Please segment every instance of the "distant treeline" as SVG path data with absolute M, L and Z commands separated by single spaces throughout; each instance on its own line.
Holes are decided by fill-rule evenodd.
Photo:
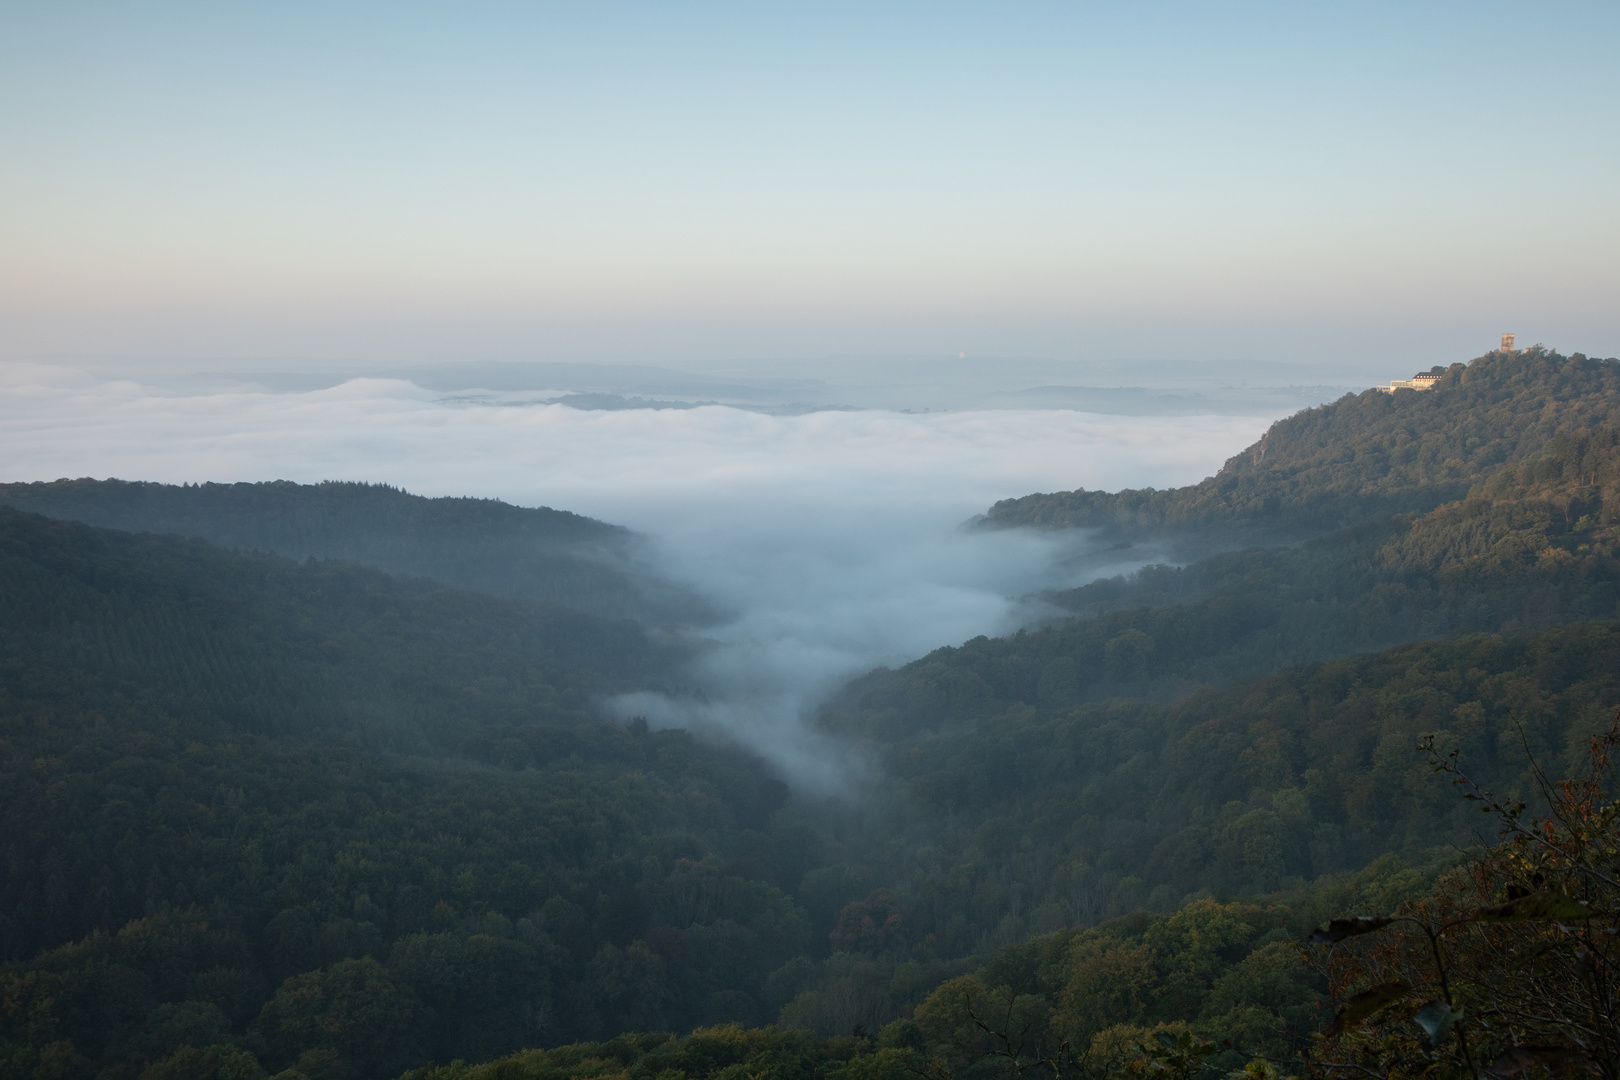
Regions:
M 338 482 L 303 485 L 290 482 L 173 485 L 143 482 L 80 480 L 0 484 L 0 505 L 114 529 L 201 538 L 227 548 L 274 553 L 296 558 L 341 559 L 511 598 L 561 604 L 597 614 L 655 621 L 700 620 L 708 614 L 699 598 L 651 573 L 639 555 L 640 539 L 622 527 L 546 507 L 523 508 L 492 499 L 419 497 L 388 485 Z

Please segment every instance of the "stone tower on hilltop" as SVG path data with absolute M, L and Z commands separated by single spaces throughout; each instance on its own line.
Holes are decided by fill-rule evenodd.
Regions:
M 1512 333 L 1502 333 L 1501 338 L 1500 352 L 1511 352 L 1515 351 L 1515 335 Z

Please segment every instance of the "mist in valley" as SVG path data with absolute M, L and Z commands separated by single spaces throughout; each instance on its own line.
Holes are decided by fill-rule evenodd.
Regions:
M 697 646 L 679 688 L 622 695 L 599 703 L 606 715 L 730 738 L 778 765 L 797 786 L 824 792 L 845 791 L 862 763 L 817 735 L 811 722 L 818 703 L 848 679 L 880 665 L 895 665 L 980 635 L 999 635 L 1060 615 L 1040 595 L 1163 560 L 1165 553 L 1144 546 L 1112 551 L 1081 529 L 1050 533 L 976 528 L 973 520 L 999 498 L 1040 490 L 1166 486 L 1196 482 L 1261 433 L 1274 417 L 1237 414 L 1112 415 L 1054 408 L 978 408 L 941 412 L 849 408 L 788 413 L 690 400 L 686 407 L 583 409 L 545 401 L 583 387 L 608 386 L 643 399 L 682 389 L 603 370 L 596 381 L 539 390 L 476 386 L 425 387 L 404 379 L 358 378 L 312 389 L 243 378 L 228 386 L 206 376 L 110 379 L 92 370 L 17 364 L 6 366 L 1 435 L 8 449 L 6 481 L 88 476 L 178 483 L 341 479 L 388 483 L 425 496 L 468 495 L 563 509 L 628 526 L 640 535 L 628 550 L 634 574 L 702 598 L 685 612 L 665 613 L 656 630 Z
M 0 23 L 0 827 L 0 1076 L 47 1080 L 918 1080 L 1214 1078 L 1620 1075 L 1620 890 L 1602 852 L 1620 850 L 1610 766 L 1620 739 L 1620 201 L 1614 199 L 1618 5 L 279 5 L 182 3 L 10 5 Z

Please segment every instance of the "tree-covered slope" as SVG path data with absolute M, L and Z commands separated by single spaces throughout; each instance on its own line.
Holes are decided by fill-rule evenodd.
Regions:
M 0 508 L 0 659 L 5 675 L 0 694 L 8 708 L 36 703 L 54 709 L 131 707 L 159 712 L 195 729 L 320 734 L 404 750 L 459 747 L 459 719 L 469 713 L 487 722 L 573 722 L 585 716 L 592 696 L 668 678 L 677 657 L 631 622 L 606 620 L 554 606 L 523 605 L 338 562 L 299 564 L 281 557 L 224 552 L 203 542 L 103 530 Z
M 1052 702 L 1180 692 L 1193 685 L 1255 677 L 1282 667 L 1466 631 L 1534 630 L 1579 620 L 1620 618 L 1620 428 L 1603 426 L 1556 433 L 1534 453 L 1486 472 L 1458 498 L 1420 515 L 1390 514 L 1295 545 L 1221 553 L 1178 567 L 1160 565 L 1048 596 L 1055 605 L 1079 616 L 1028 636 L 1028 641 L 980 641 L 967 646 L 1027 698 Z M 1016 653 L 1022 659 L 1010 669 L 994 658 Z
M 916 852 L 892 886 L 904 915 L 876 949 L 955 955 L 1030 932 L 1090 922 L 1145 906 L 1164 909 L 1197 892 L 1262 893 L 1359 867 L 1388 852 L 1419 859 L 1433 847 L 1468 841 L 1477 821 L 1443 784 L 1435 784 L 1416 746 L 1424 733 L 1460 750 L 1478 776 L 1498 790 L 1535 798 L 1520 731 L 1549 771 L 1561 770 L 1620 703 L 1620 623 L 1568 626 L 1532 636 L 1471 635 L 1301 667 L 1223 690 L 1207 689 L 1174 701 L 1126 700 L 1055 706 L 1004 682 L 972 647 L 868 678 L 822 715 L 826 728 L 865 742 L 890 777 L 887 843 Z M 1033 647 L 1032 635 L 1021 635 L 1013 647 Z
M 1497 770 L 1522 760 L 1509 716 L 1536 727 L 1577 701 L 1584 731 L 1620 702 L 1606 642 L 1612 621 L 1564 628 L 1565 624 L 1620 618 L 1620 501 L 1620 434 L 1603 428 L 1555 435 L 1535 456 L 1499 467 L 1459 500 L 1420 516 L 1398 515 L 1289 548 L 1223 553 L 1182 568 L 1156 567 L 1053 597 L 1082 616 L 1003 638 L 980 638 L 853 682 L 823 713 L 822 724 L 872 745 L 906 794 L 895 819 L 962 821 L 961 851 L 1007 852 L 996 877 L 1034 890 L 1002 905 L 1005 913 L 1057 904 L 1041 918 L 1080 922 L 1200 888 L 1258 889 L 1234 850 L 1290 851 L 1274 872 L 1304 878 L 1361 864 L 1382 850 L 1406 850 L 1461 826 L 1432 819 L 1415 803 L 1402 803 L 1406 753 L 1420 730 L 1480 730 L 1495 702 L 1512 702 L 1482 745 L 1466 748 Z M 1290 746 L 1307 754 L 1283 771 L 1352 787 L 1310 807 L 1254 779 L 1252 768 Z M 1256 821 L 1292 815 L 1302 830 L 1286 843 L 1244 834 Z M 1403 724 L 1368 758 L 1343 757 L 1393 719 Z M 1369 650 L 1445 637 L 1460 630 L 1490 633 L 1369 654 Z M 1338 714 L 1329 727 L 1278 734 L 1273 723 L 1320 724 Z M 1569 739 L 1556 735 L 1536 746 L 1563 754 Z M 1180 743 L 1201 726 L 1221 737 Z M 1066 847 L 1091 853 L 1079 861 L 1054 856 Z M 1533 641 L 1533 661 L 1510 643 Z
M 1459 631 L 1508 632 L 1539 630 L 1579 620 L 1620 618 L 1620 559 L 1600 546 L 1551 547 L 1542 528 L 1513 531 L 1521 555 L 1506 567 L 1430 568 L 1409 552 L 1454 512 L 1450 505 L 1421 520 L 1353 530 L 1287 549 L 1242 551 L 1210 557 L 1183 568 L 1159 566 L 1057 595 L 1051 599 L 1082 615 L 1002 639 L 980 638 L 934 653 L 897 671 L 873 673 L 856 686 L 882 687 L 897 709 L 914 719 L 979 716 L 988 703 L 1028 702 L 1054 708 L 1119 698 L 1165 699 L 1208 685 L 1226 686 L 1295 665 L 1442 637 Z
M 1290 419 L 1213 481 L 1177 492 L 1074 497 L 1042 524 L 1104 525 L 1130 537 L 1228 530 L 1211 545 L 1314 536 L 1293 546 L 1233 551 L 1052 596 L 1076 617 L 1002 639 L 979 639 L 852 682 L 817 720 L 871 763 L 862 789 L 844 803 L 808 804 L 749 756 L 673 733 L 599 723 L 592 703 L 618 690 L 671 684 L 682 657 L 638 628 L 525 597 L 521 603 L 347 564 L 226 551 L 199 540 L 120 533 L 0 508 L 0 1068 L 24 1076 L 246 1080 L 290 1068 L 285 1080 L 360 1080 L 439 1062 L 442 1076 L 795 1075 L 894 1080 L 909 1074 L 980 1076 L 962 996 L 1026 986 L 1041 1029 L 1086 1045 L 1161 1023 L 1242 1032 L 1280 1053 L 1315 1023 L 1300 1008 L 1323 989 L 1283 963 L 1306 910 L 1355 874 L 1384 894 L 1478 825 L 1415 748 L 1431 735 L 1494 789 L 1535 800 L 1525 750 L 1561 774 L 1620 700 L 1620 394 L 1613 364 L 1535 351 L 1458 365 L 1428 394 L 1360 395 Z M 454 566 L 456 537 L 489 514 L 488 566 L 519 564 L 515 551 L 596 551 L 601 524 L 351 485 L 186 488 L 80 482 L 5 490 L 131 509 L 147 530 L 196 534 L 189 513 L 237 548 L 406 535 L 408 554 Z M 773 1020 L 833 1038 L 724 1028 L 679 1039 L 614 1034 Z
M 967 647 L 861 681 L 823 722 L 863 746 L 880 781 L 844 808 L 805 806 L 752 758 L 675 733 L 598 723 L 588 714 L 591 695 L 656 676 L 661 657 L 630 626 L 395 578 L 361 567 L 225 552 L 196 541 L 122 534 L 5 510 L 0 518 L 0 935 L 7 953 L 0 1004 L 0 1055 L 18 1075 L 139 1079 L 148 1066 L 206 1078 L 294 1068 L 289 1080 L 343 1080 L 635 1031 L 773 1020 L 834 1035 L 918 1014 L 934 992 L 1007 943 L 1205 894 L 1295 889 L 1393 851 L 1418 860 L 1468 829 L 1412 750 L 1421 732 L 1455 744 L 1505 791 L 1524 786 L 1516 721 L 1545 760 L 1558 762 L 1620 696 L 1620 626 L 1592 624 L 1529 637 L 1475 636 L 1291 670 L 1254 683 L 1171 701 L 1054 702 L 1024 694 Z M 1221 989 L 1225 967 L 1173 981 L 1180 954 L 1169 945 L 1140 964 L 1154 991 L 1139 1018 L 1215 1016 L 1264 1004 Z M 1248 923 L 1221 964 L 1243 966 L 1286 918 L 1273 912 Z M 1098 939 L 1104 951 L 1157 949 L 1149 921 Z M 1268 952 L 1250 974 L 1271 979 Z
M 0 509 L 0 948 L 11 963 L 40 959 L 16 975 L 55 1003 L 50 1024 L 105 1076 L 137 1075 L 159 1027 L 197 1025 L 242 1037 L 289 977 L 314 994 L 354 985 L 410 1005 L 409 1040 L 394 1040 L 403 1064 L 651 1026 L 762 1018 L 767 974 L 804 949 L 810 924 L 780 886 L 796 886 L 818 851 L 815 834 L 774 815 L 788 792 L 757 760 L 674 733 L 599 723 L 590 710 L 595 696 L 665 678 L 670 659 L 634 625 L 460 591 L 350 565 L 225 552 L 198 541 L 130 535 Z M 13 1010 L 3 1039 L 46 1037 Z M 267 1052 L 301 1054 L 295 1020 Z
M 410 1080 L 571 1080 L 615 1076 L 648 1080 L 677 1071 L 696 1080 L 744 1075 L 783 1080 L 901 1080 L 919 1075 L 980 1080 L 1016 1075 L 1005 1055 L 1016 1048 L 1024 1070 L 1063 1077 L 1120 1077 L 1158 1030 L 1238 1040 L 1248 1054 L 1226 1051 L 1212 1063 L 1229 1068 L 1261 1053 L 1285 1060 L 1326 1023 L 1324 980 L 1303 966 L 1295 943 L 1324 912 L 1336 913 L 1344 901 L 1363 900 L 1385 907 L 1422 882 L 1423 876 L 1388 863 L 1276 903 L 1194 901 L 1175 912 L 1138 913 L 1091 928 L 1061 930 L 1004 948 L 933 990 L 907 1015 L 876 1026 L 871 1015 L 853 1009 L 839 1032 L 817 1038 L 788 1026 L 769 1029 L 708 1028 L 686 1036 L 628 1035 L 609 1042 L 532 1050 L 490 1062 L 441 1066 L 410 1074 Z M 1070 1049 L 1056 1072 L 1053 1061 L 1065 1044 Z
M 286 482 L 184 485 L 81 479 L 0 485 L 0 504 L 53 517 L 121 530 L 196 537 L 224 547 L 269 552 L 296 558 L 342 559 L 516 599 L 558 603 L 596 614 L 660 621 L 703 617 L 702 603 L 654 574 L 641 562 L 639 540 L 626 529 L 560 510 L 518 507 L 494 499 L 423 498 L 386 485 L 339 482 L 304 485 Z
M 1402 471 L 1326 441 L 1313 452 L 1291 450 L 1295 461 L 1364 464 L 1343 502 L 1362 517 L 1305 543 L 1216 554 L 1183 567 L 1158 566 L 1048 598 L 1079 616 L 1000 639 L 981 638 L 855 681 L 821 713 L 825 729 L 862 741 L 882 763 L 891 801 L 871 825 L 895 854 L 881 890 L 850 910 L 862 925 L 897 927 L 874 938 L 897 957 L 927 940 L 939 959 L 1043 929 L 1175 902 L 1202 889 L 1251 892 L 1358 866 L 1389 850 L 1415 856 L 1425 845 L 1466 840 L 1468 817 L 1429 803 L 1411 751 L 1423 731 L 1453 735 L 1494 782 L 1527 791 L 1515 721 L 1525 723 L 1533 748 L 1557 758 L 1620 702 L 1611 637 L 1619 614 L 1620 440 L 1612 427 L 1579 425 L 1606 408 L 1608 365 L 1544 356 L 1551 371 L 1593 375 L 1599 389 L 1536 402 L 1543 388 L 1507 388 L 1504 416 L 1542 417 L 1502 429 L 1450 487 L 1425 478 L 1420 454 Z M 1435 504 L 1421 513 L 1393 513 L 1378 484 L 1392 491 L 1419 491 Z M 1472 368 L 1494 378 L 1525 373 L 1529 356 L 1482 359 Z M 1371 409 L 1411 405 L 1420 394 L 1368 399 Z M 822 979 L 859 986 L 853 965 Z M 1417 647 L 1463 630 L 1487 633 Z
M 1515 353 L 1491 353 L 1467 365 L 1453 364 L 1430 391 L 1368 391 L 1277 421 L 1259 442 L 1228 461 L 1217 475 L 1185 489 L 1039 494 L 998 502 L 987 515 L 991 525 L 1104 528 L 1128 536 L 1208 530 L 1248 538 L 1308 535 L 1401 512 L 1424 512 L 1461 496 L 1485 474 L 1539 452 L 1557 433 L 1620 422 L 1620 363 L 1575 355 L 1567 357 L 1538 347 Z
M 1478 484 L 1461 501 L 1443 506 L 1417 520 L 1381 553 L 1386 564 L 1397 569 L 1430 571 L 1457 585 L 1520 580 L 1545 580 L 1568 565 L 1594 565 L 1614 558 L 1620 538 L 1620 428 L 1600 427 L 1557 435 L 1537 457 L 1498 470 Z

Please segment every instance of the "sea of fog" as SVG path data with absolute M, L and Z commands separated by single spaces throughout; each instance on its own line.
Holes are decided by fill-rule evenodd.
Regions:
M 90 476 L 170 482 L 345 479 L 390 483 L 422 495 L 474 495 L 566 509 L 628 526 L 646 535 L 657 570 L 709 597 L 725 618 L 700 632 L 714 643 L 691 676 L 703 693 L 677 699 L 643 695 L 602 703 L 610 714 L 727 733 L 790 768 L 802 783 L 836 786 L 851 765 L 816 745 L 805 721 L 818 701 L 843 680 L 881 664 L 897 664 L 975 635 L 1006 633 L 1046 616 L 1034 593 L 1130 570 L 1154 553 L 1092 551 L 1083 536 L 961 529 L 997 499 L 1038 491 L 1178 485 L 1196 482 L 1262 433 L 1275 416 L 1210 415 L 1118 416 L 1036 409 L 909 413 L 873 409 L 776 415 L 723 406 L 597 411 L 424 389 L 404 380 L 355 379 L 327 389 L 278 393 L 252 386 L 177 392 L 50 365 L 0 364 L 0 481 Z

